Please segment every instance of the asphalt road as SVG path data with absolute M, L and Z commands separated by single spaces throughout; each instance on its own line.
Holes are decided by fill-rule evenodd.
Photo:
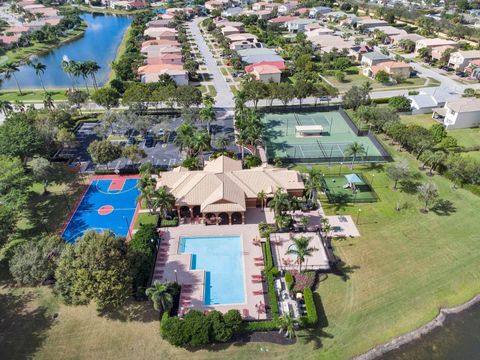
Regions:
M 205 63 L 209 73 L 212 77 L 212 80 L 217 92 L 215 99 L 216 103 L 216 107 L 225 108 L 229 109 L 234 107 L 234 97 L 225 79 L 221 73 L 217 64 L 200 31 L 199 24 L 204 18 L 196 18 L 187 24 L 189 28 L 202 56 L 203 56 Z

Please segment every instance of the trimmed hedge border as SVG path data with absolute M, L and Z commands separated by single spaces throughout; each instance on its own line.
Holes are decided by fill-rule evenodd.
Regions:
M 277 322 L 274 318 L 274 320 L 266 321 L 244 321 L 241 329 L 240 332 L 248 332 L 265 331 L 269 331 L 278 330 L 278 327 Z
M 288 290 L 291 291 L 292 291 L 294 284 L 294 279 L 293 275 L 289 272 L 287 271 L 285 274 L 285 280 L 287 287 Z
M 318 316 L 316 307 L 315 302 L 313 296 L 313 291 L 309 288 L 305 288 L 303 294 L 304 294 L 304 298 L 307 314 L 306 316 L 302 317 L 303 322 L 306 326 L 311 327 L 315 327 L 318 323 Z
M 163 219 L 161 221 L 160 226 L 163 227 L 174 227 L 178 226 L 178 218 L 177 220 L 176 218 L 171 220 Z

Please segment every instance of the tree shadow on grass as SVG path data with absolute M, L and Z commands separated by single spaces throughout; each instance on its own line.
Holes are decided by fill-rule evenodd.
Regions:
M 360 269 L 360 267 L 356 265 L 349 265 L 345 264 L 342 260 L 339 260 L 336 265 L 335 269 L 333 269 L 333 274 L 337 275 L 338 276 L 344 281 L 346 281 L 350 279 L 350 275 L 356 271 L 354 270 Z
M 131 321 L 146 322 L 160 321 L 159 312 L 154 310 L 150 301 L 136 301 L 132 299 L 127 301 L 128 302 L 119 308 L 115 309 L 107 309 L 98 313 L 98 315 L 106 318 L 111 320 L 115 320 L 123 322 Z
M 0 359 L 6 360 L 11 359 L 22 359 L 33 358 L 35 353 L 42 345 L 46 337 L 46 331 L 51 327 L 54 320 L 48 316 L 44 308 L 32 306 L 31 303 L 34 299 L 34 294 L 30 293 L 21 295 L 15 295 L 11 293 L 0 293 Z
M 322 339 L 327 338 L 332 339 L 334 336 L 323 330 L 323 329 L 329 326 L 328 319 L 320 296 L 316 291 L 313 294 L 316 307 L 317 311 L 318 321 L 317 327 L 311 329 L 307 329 L 301 332 L 297 337 L 301 340 L 306 344 L 312 343 L 314 349 L 318 349 L 323 346 Z
M 439 199 L 430 209 L 432 211 L 437 215 L 442 216 L 449 216 L 457 211 L 456 207 L 454 205 L 451 201 L 443 199 Z
M 420 184 L 420 182 L 415 181 L 412 179 L 407 179 L 409 180 L 404 180 L 399 183 L 401 191 L 408 194 L 412 194 L 410 195 L 417 193 L 418 190 L 417 189 Z

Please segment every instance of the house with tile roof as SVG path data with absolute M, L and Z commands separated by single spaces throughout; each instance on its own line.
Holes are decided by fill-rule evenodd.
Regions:
M 239 222 L 244 223 L 246 214 L 248 208 L 254 208 L 261 205 L 257 194 L 263 191 L 270 199 L 277 190 L 283 190 L 293 196 L 302 196 L 304 191 L 304 184 L 300 174 L 296 171 L 266 165 L 250 169 L 243 169 L 241 160 L 235 160 L 225 156 L 221 156 L 216 159 L 207 161 L 203 170 L 192 171 L 182 167 L 178 167 L 169 172 L 162 172 L 157 179 L 157 188 L 165 186 L 175 198 L 175 207 L 180 218 L 185 216 L 192 217 L 200 217 L 206 225 L 208 219 L 213 218 L 218 219 L 227 216 L 230 224 L 234 218 Z
M 455 100 L 447 100 L 443 108 L 437 108 L 433 109 L 433 117 L 443 123 L 448 129 L 471 128 L 480 126 L 480 99 L 476 98 L 463 98 Z
M 160 75 L 166 74 L 170 75 L 177 85 L 188 85 L 188 71 L 184 70 L 183 65 L 169 64 L 156 64 L 150 65 L 139 66 L 138 73 L 142 82 L 145 83 L 158 82 Z
M 254 75 L 256 79 L 265 83 L 273 82 L 280 83 L 281 79 L 281 74 L 285 67 L 285 63 L 282 61 L 261 61 L 263 62 L 256 63 L 245 67 L 245 71 Z

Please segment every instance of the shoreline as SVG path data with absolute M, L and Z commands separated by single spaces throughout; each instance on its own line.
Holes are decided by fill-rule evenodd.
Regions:
M 455 307 L 447 308 L 441 308 L 438 315 L 432 320 L 418 328 L 397 337 L 384 344 L 378 345 L 366 352 L 358 356 L 351 358 L 354 360 L 374 360 L 387 353 L 411 342 L 419 339 L 424 335 L 439 327 L 443 326 L 447 316 L 458 314 L 463 311 L 480 302 L 480 293 L 468 301 Z

